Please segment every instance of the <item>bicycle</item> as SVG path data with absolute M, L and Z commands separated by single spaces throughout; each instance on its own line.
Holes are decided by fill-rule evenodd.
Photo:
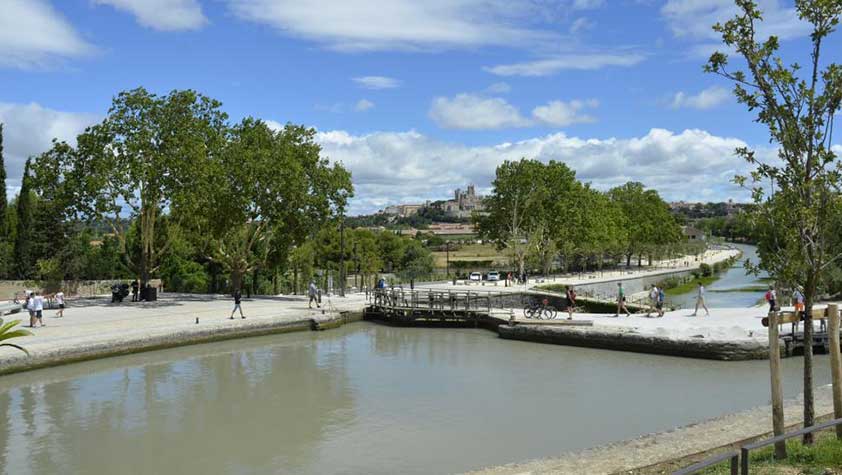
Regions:
M 557 315 L 557 311 L 553 306 L 549 305 L 549 300 L 545 298 L 538 302 L 537 301 L 526 305 L 523 310 L 525 318 L 530 319 L 534 318 L 537 319 L 544 319 L 546 320 L 555 319 Z

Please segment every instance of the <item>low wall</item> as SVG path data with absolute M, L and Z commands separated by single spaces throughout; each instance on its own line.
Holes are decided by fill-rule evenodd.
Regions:
M 607 330 L 591 327 L 585 329 L 573 327 L 557 327 L 530 325 L 502 325 L 497 328 L 500 338 L 516 340 L 613 350 L 728 361 L 768 359 L 768 344 L 751 340 L 731 341 L 709 340 L 699 338 L 677 339 L 628 332 L 615 329 Z

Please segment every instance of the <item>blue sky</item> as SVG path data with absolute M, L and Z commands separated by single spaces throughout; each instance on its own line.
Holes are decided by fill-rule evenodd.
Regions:
M 388 204 L 440 198 L 470 182 L 486 190 L 500 161 L 522 157 L 564 160 L 584 179 L 603 189 L 635 178 L 659 190 L 669 200 L 745 199 L 745 194 L 729 183 L 730 177 L 746 168 L 730 152 L 742 143 L 769 149 L 766 133 L 731 96 L 728 82 L 702 72 L 702 64 L 718 43 L 709 25 L 734 13 L 731 0 L 318 0 L 0 0 L 0 121 L 7 123 L 6 158 L 11 192 L 17 188 L 24 158 L 45 151 L 52 136 L 67 140 L 105 114 L 114 93 L 139 86 L 161 93 L 178 88 L 193 88 L 222 101 L 234 120 L 250 115 L 279 123 L 294 122 L 316 127 L 326 156 L 343 162 L 353 173 L 357 192 L 352 211 L 369 212 Z M 762 32 L 781 35 L 785 55 L 803 62 L 808 30 L 795 16 L 791 1 L 763 0 L 767 21 Z M 831 46 L 826 53 L 838 62 L 841 47 Z

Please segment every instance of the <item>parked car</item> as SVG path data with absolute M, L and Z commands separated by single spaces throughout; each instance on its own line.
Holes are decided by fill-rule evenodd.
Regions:
M 487 282 L 488 281 L 498 281 L 500 280 L 500 276 L 498 272 L 496 271 L 489 271 L 486 277 Z
M 481 281 L 482 279 L 482 274 L 479 272 L 472 272 L 469 276 L 469 280 L 474 281 Z

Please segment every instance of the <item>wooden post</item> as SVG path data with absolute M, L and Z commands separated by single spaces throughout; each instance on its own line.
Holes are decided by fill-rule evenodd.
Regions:
M 842 417 L 842 354 L 840 354 L 840 323 L 839 306 L 836 304 L 829 304 L 827 309 L 828 315 L 829 349 L 830 353 L 832 377 L 832 388 L 834 412 L 834 418 L 838 418 Z M 836 425 L 837 438 L 842 440 L 842 425 Z
M 784 424 L 783 397 L 781 378 L 781 364 L 778 325 L 778 313 L 774 311 L 768 314 L 769 322 L 769 340 L 772 408 L 773 426 L 774 435 L 777 436 L 784 434 L 785 428 Z M 784 459 L 787 457 L 785 440 L 775 444 L 775 459 Z

